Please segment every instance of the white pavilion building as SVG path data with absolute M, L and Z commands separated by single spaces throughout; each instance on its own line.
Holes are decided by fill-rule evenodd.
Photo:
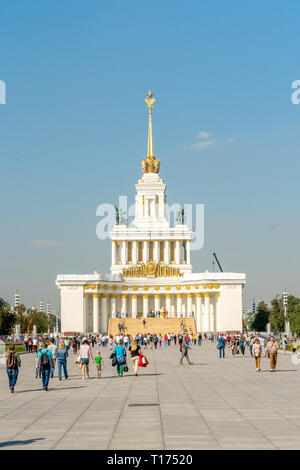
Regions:
M 96 333 L 108 331 L 109 318 L 135 318 L 155 316 L 173 318 L 193 317 L 195 321 L 195 331 L 200 332 L 209 332 L 242 331 L 242 289 L 246 281 L 246 276 L 242 273 L 219 273 L 211 272 L 193 273 L 191 262 L 191 240 L 194 232 L 182 220 L 172 228 L 165 212 L 166 202 L 166 186 L 159 175 L 160 161 L 154 157 L 152 130 L 152 107 L 155 101 L 153 94 L 149 92 L 146 101 L 149 111 L 148 149 L 146 159 L 142 161 L 143 176 L 136 185 L 135 208 L 135 218 L 130 226 L 118 222 L 110 233 L 111 243 L 111 274 L 58 275 L 56 283 L 61 295 L 61 328 L 63 332 L 72 331 Z

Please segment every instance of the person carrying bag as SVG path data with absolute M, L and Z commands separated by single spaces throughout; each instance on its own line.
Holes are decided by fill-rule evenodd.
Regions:
M 8 353 L 6 363 L 6 369 L 8 377 L 9 383 L 9 388 L 12 394 L 13 392 L 14 394 L 14 390 L 17 380 L 18 376 L 19 368 L 21 365 L 21 360 L 19 356 L 15 353 L 15 349 L 14 345 L 10 345 L 8 349 Z

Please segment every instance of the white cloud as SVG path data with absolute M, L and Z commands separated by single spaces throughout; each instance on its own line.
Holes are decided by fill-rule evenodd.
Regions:
M 31 243 L 32 246 L 41 247 L 57 247 L 66 246 L 66 243 L 53 240 L 33 240 Z
M 206 131 L 202 131 L 196 135 L 194 139 L 198 139 L 198 142 L 195 143 L 190 145 L 186 145 L 185 148 L 194 150 L 205 149 L 203 148 L 218 146 L 230 143 L 236 142 L 236 139 L 232 138 L 229 138 L 222 141 L 219 141 L 215 139 L 211 139 L 209 138 L 213 136 Z M 206 140 L 201 140 L 201 139 L 205 139 Z
M 202 131 L 198 133 L 195 137 L 197 139 L 206 139 L 212 137 L 212 134 L 209 133 L 205 131 Z
M 215 140 L 207 140 L 205 141 L 201 141 L 191 145 L 187 146 L 186 147 L 186 148 L 191 149 L 200 149 L 208 147 L 215 146 L 217 144 Z

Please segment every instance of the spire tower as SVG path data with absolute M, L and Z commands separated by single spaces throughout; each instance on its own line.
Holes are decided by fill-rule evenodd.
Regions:
M 153 97 L 155 95 L 150 91 L 148 91 L 145 101 L 149 110 L 148 138 L 147 155 L 146 160 L 142 160 L 142 167 L 143 173 L 158 173 L 160 166 L 160 161 L 154 157 L 153 143 L 152 120 L 152 107 L 156 101 Z

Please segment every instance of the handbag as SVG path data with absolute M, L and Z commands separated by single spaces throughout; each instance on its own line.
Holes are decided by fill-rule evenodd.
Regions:
M 128 370 L 129 370 L 127 365 L 124 365 L 123 370 L 124 372 L 128 372 Z
M 114 368 L 117 364 L 117 362 L 116 355 L 113 355 L 112 361 L 112 365 Z

